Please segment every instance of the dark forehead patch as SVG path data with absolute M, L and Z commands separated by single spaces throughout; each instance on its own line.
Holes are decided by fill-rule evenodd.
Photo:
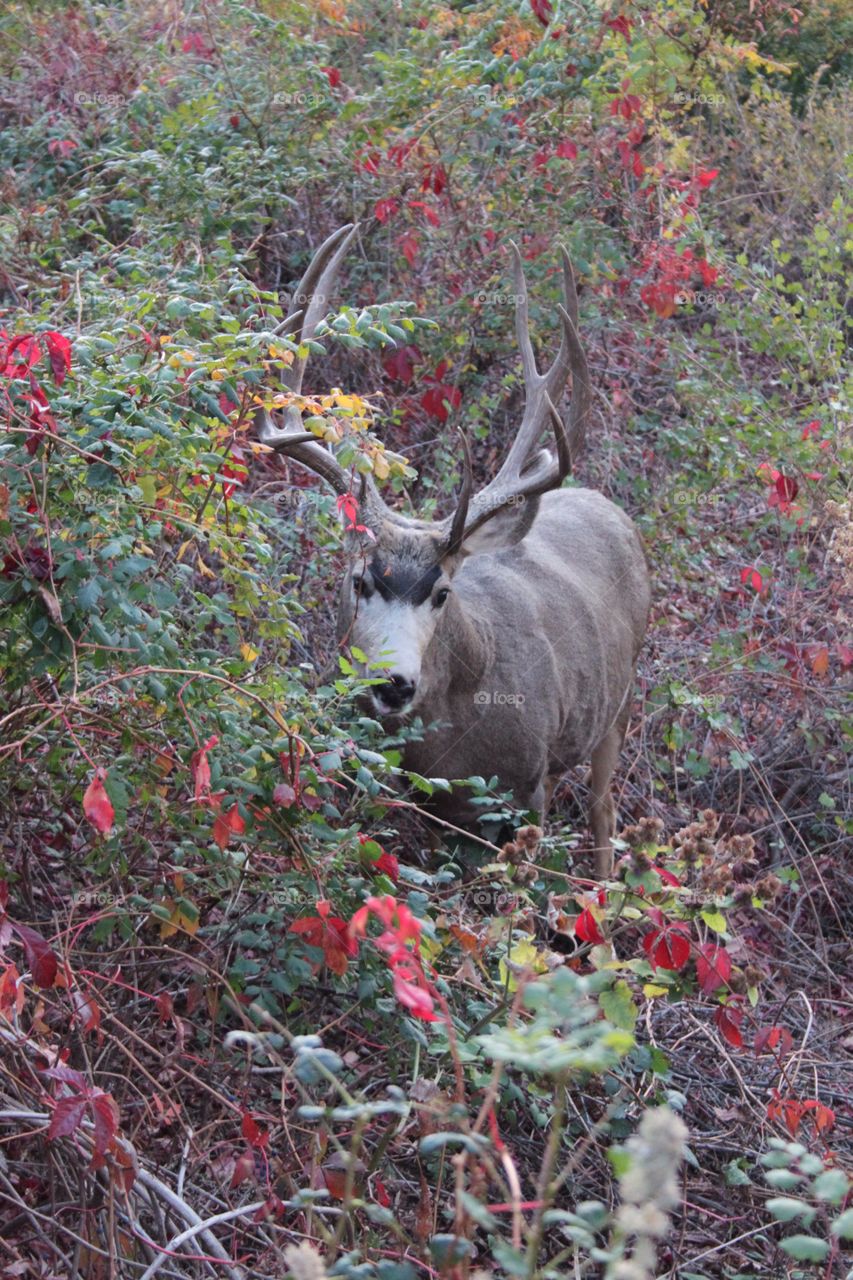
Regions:
M 385 561 L 378 552 L 372 559 L 369 566 L 373 583 L 380 596 L 387 601 L 400 601 L 418 606 L 428 600 L 435 584 L 441 575 L 441 567 L 437 564 L 426 567 L 416 559 L 410 559 L 401 557 Z

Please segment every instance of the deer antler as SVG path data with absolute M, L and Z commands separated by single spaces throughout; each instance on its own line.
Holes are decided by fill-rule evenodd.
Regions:
M 276 334 L 286 335 L 298 344 L 306 343 L 312 338 L 318 322 L 327 314 L 334 285 L 343 259 L 360 228 L 356 223 L 343 226 L 330 235 L 316 251 L 293 294 L 288 315 L 276 328 Z M 259 408 L 255 415 L 255 426 L 259 440 L 270 447 L 287 454 L 328 481 L 339 494 L 350 493 L 352 486 L 351 478 L 330 452 L 321 445 L 314 436 L 301 430 L 301 414 L 297 406 L 289 406 L 283 413 L 285 428 L 276 428 L 267 409 Z M 291 392 L 300 393 L 308 355 L 296 356 L 291 366 L 281 370 L 281 381 Z M 365 491 L 371 501 L 382 502 L 373 485 L 368 485 Z
M 562 327 L 561 345 L 552 366 L 542 375 L 538 371 L 529 332 L 527 285 L 519 248 L 511 241 L 516 295 L 516 334 L 521 356 L 525 390 L 525 410 L 517 435 L 499 472 L 486 487 L 470 499 L 470 459 L 466 449 L 466 475 L 457 509 L 448 525 L 447 545 L 450 551 L 458 549 L 462 541 L 504 507 L 522 498 L 533 498 L 559 486 L 571 470 L 573 460 L 583 444 L 591 400 L 589 370 L 578 334 L 578 304 L 572 268 L 566 249 L 560 246 L 565 306 L 558 306 Z M 572 374 L 573 394 L 568 427 L 564 424 L 555 406 Z M 548 422 L 554 433 L 556 457 L 545 449 L 531 456 Z

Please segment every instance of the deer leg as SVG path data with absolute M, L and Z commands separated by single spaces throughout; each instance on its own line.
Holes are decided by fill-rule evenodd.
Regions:
M 563 775 L 547 775 L 543 784 L 544 790 L 544 796 L 541 811 L 543 822 L 551 806 L 554 792 Z
M 598 878 L 605 878 L 611 874 L 613 865 L 613 851 L 611 840 L 615 834 L 616 812 L 611 786 L 612 778 L 623 743 L 629 715 L 623 714 L 612 726 L 592 753 L 590 777 L 591 788 L 590 821 L 593 836 L 595 873 Z

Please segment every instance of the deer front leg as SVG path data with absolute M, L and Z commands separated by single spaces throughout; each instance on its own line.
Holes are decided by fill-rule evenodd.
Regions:
M 611 789 L 612 778 L 623 743 L 625 728 L 624 724 L 616 723 L 608 732 L 591 754 L 591 786 L 590 823 L 592 831 L 594 848 L 594 868 L 596 876 L 601 879 L 607 878 L 613 871 L 613 850 L 611 841 L 615 834 L 616 812 Z

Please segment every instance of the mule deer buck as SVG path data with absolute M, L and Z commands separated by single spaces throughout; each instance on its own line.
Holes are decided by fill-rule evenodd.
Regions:
M 403 766 L 422 775 L 456 779 L 496 775 L 520 808 L 545 814 L 555 784 L 572 765 L 591 759 L 591 821 L 596 875 L 605 877 L 611 871 L 615 814 L 610 785 L 629 717 L 636 659 L 646 631 L 650 597 L 647 565 L 637 532 L 628 517 L 601 494 L 582 488 L 560 489 L 584 438 L 591 397 L 588 365 L 577 333 L 578 309 L 572 270 L 565 249 L 560 250 L 565 305 L 558 308 L 562 331 L 559 351 L 547 373 L 538 372 L 529 331 L 527 287 L 519 250 L 511 244 L 515 278 L 516 326 L 526 397 L 521 426 L 496 477 L 475 495 L 469 455 L 455 512 L 435 522 L 410 518 L 386 505 L 370 477 L 361 479 L 359 518 L 375 537 L 347 533 L 348 566 L 340 592 L 338 633 L 388 673 L 386 682 L 371 689 L 375 712 L 392 728 L 416 713 L 426 727 L 423 740 L 406 744 Z M 327 312 L 332 285 L 358 226 L 339 228 L 317 251 L 294 295 L 294 308 L 278 330 L 304 343 Z M 259 439 L 321 475 L 340 495 L 351 493 L 354 481 L 326 448 L 301 428 L 300 411 L 292 405 L 277 428 L 266 410 L 258 410 Z M 458 791 L 435 796 L 434 813 L 451 822 L 473 830 L 476 811 Z M 300 394 L 306 359 L 297 357 L 282 378 L 291 391 Z M 573 400 L 567 425 L 555 409 L 571 374 Z M 537 448 L 546 429 L 553 438 L 553 451 Z

